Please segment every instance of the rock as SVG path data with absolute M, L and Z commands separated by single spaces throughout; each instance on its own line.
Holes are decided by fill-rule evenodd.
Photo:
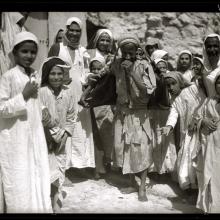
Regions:
M 146 38 L 149 37 L 155 37 L 156 33 L 157 33 L 156 30 L 148 30 L 146 33 Z
M 160 17 L 152 16 L 150 16 L 147 21 L 147 28 L 149 29 L 153 28 L 153 29 L 157 27 L 160 27 L 162 25 L 162 21 Z
M 182 28 L 183 26 L 181 22 L 177 19 L 175 19 L 169 22 L 171 23 L 168 23 L 172 26 L 175 26 L 179 28 Z
M 160 29 L 161 30 L 156 30 L 156 34 L 155 37 L 161 39 L 163 37 L 164 31 Z
M 193 21 L 191 19 L 188 15 L 184 14 L 181 14 L 178 18 L 179 21 L 180 19 L 180 23 L 181 22 L 185 25 L 189 24 Z

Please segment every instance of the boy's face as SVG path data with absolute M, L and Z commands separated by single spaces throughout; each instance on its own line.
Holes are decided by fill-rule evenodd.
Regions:
M 165 81 L 167 88 L 170 94 L 176 96 L 180 93 L 181 89 L 179 84 L 175 79 L 171 78 L 166 78 Z
M 63 83 L 64 74 L 64 70 L 61 67 L 55 66 L 54 65 L 50 71 L 48 79 L 49 83 L 49 84 L 53 90 L 54 89 L 60 88 Z
M 202 75 L 202 72 L 203 66 L 200 61 L 195 59 L 194 61 L 193 59 L 193 69 L 195 74 L 198 75 Z
M 185 53 L 181 55 L 179 60 L 179 64 L 183 67 L 185 68 L 183 69 L 188 69 L 190 66 L 191 58 L 190 60 L 190 55 L 189 54 L 185 54 Z
M 208 56 L 210 57 L 214 57 L 219 56 L 220 52 L 220 43 L 217 37 L 213 38 L 207 38 L 205 42 L 205 48 Z
M 136 57 L 136 53 L 137 49 L 136 45 L 132 43 L 130 43 L 123 45 L 121 48 L 122 58 L 125 60 L 129 60 L 134 61 Z
M 15 52 L 14 56 L 15 56 L 16 63 L 25 68 L 30 67 L 34 61 L 36 57 L 37 53 L 37 47 L 35 43 L 33 42 L 23 42 Z
M 217 94 L 220 95 L 220 77 L 218 77 L 218 79 L 216 81 L 215 86 Z
M 91 65 L 91 70 L 90 71 L 95 74 L 98 74 L 103 67 L 103 64 L 101 62 L 97 61 L 93 61 Z

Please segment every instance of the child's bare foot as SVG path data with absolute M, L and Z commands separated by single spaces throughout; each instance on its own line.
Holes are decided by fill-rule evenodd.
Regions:
M 148 201 L 146 194 L 146 189 L 141 187 L 139 187 L 138 194 L 138 200 L 142 202 Z
M 138 192 L 138 188 L 136 187 L 130 187 L 132 186 L 128 187 L 122 188 L 120 190 L 122 194 L 128 194 L 136 192 Z

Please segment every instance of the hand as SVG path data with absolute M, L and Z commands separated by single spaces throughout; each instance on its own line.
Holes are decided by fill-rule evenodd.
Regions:
M 79 102 L 77 103 L 80 105 L 84 107 L 85 108 L 89 108 L 90 107 L 88 103 L 89 102 L 84 101 L 86 100 L 85 97 L 81 97 Z
M 129 60 L 124 60 L 121 64 L 121 65 L 125 70 L 127 73 L 131 72 L 131 69 L 133 65 L 133 64 L 134 63 Z
M 38 84 L 36 82 L 32 82 L 31 84 L 31 82 L 27 82 L 22 92 L 23 96 L 26 102 L 30 97 L 34 98 L 37 97 L 38 88 Z
M 161 136 L 162 135 L 168 136 L 173 128 L 171 127 L 173 126 L 167 125 L 169 126 L 162 127 L 157 129 L 158 133 L 160 132 Z
M 65 132 L 61 140 L 61 142 L 56 150 L 55 154 L 56 153 L 63 153 L 65 149 L 66 139 L 67 141 L 68 136 L 67 132 Z
M 51 123 L 51 116 L 48 109 L 46 108 L 45 107 L 42 111 L 42 122 L 45 128 L 47 126 Z
M 96 83 L 101 77 L 99 74 L 90 74 L 87 78 L 89 86 L 90 85 L 92 85 Z
M 202 127 L 206 129 L 211 132 L 215 131 L 217 129 L 217 125 L 216 121 L 208 118 L 204 118 L 202 121 Z
M 189 132 L 191 132 L 196 131 L 197 127 L 197 120 L 194 118 L 193 117 L 190 123 L 189 122 L 188 128 Z

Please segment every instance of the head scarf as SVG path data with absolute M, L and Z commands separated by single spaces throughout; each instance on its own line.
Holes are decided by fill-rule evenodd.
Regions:
M 33 33 L 24 31 L 19 33 L 15 36 L 13 43 L 12 49 L 13 51 L 14 47 L 21 43 L 25 41 L 33 41 L 35 44 L 36 42 L 37 48 L 39 43 L 37 38 Z
M 73 22 L 77 23 L 79 26 L 81 30 L 83 26 L 82 23 L 82 22 L 79 18 L 75 17 L 70 17 L 67 21 L 66 23 L 66 27 L 70 26 Z
M 129 44 L 127 43 L 132 43 L 136 45 L 136 47 L 139 47 L 140 46 L 140 42 L 137 36 L 133 34 L 129 33 L 125 33 L 127 34 L 124 34 L 119 38 L 118 43 L 118 47 L 120 48 L 124 45 Z
M 180 86 L 181 89 L 185 88 L 191 85 L 192 84 L 188 82 L 183 78 L 182 73 L 181 73 L 177 71 L 172 71 L 168 72 L 165 74 L 164 75 L 165 80 L 167 78 L 171 78 L 178 82 Z
M 57 66 L 63 68 L 64 71 L 66 71 L 70 69 L 71 67 L 63 60 L 59 57 L 53 56 L 55 57 L 50 57 L 45 60 L 42 66 L 40 71 L 41 77 L 41 86 L 49 85 L 48 84 L 48 77 L 51 70 L 54 66 Z
M 68 19 L 66 23 L 66 30 L 63 37 L 63 43 L 68 46 L 72 49 L 74 49 L 72 50 L 78 49 L 80 42 L 81 35 L 78 42 L 74 43 L 69 41 L 69 40 L 66 35 L 69 27 L 73 22 L 79 25 L 79 26 L 81 30 L 82 33 L 82 22 L 79 18 L 75 17 L 72 17 Z
M 155 59 L 154 62 L 156 66 L 159 62 L 163 62 L 167 65 L 165 66 L 168 66 L 167 61 L 164 60 L 159 58 L 160 59 Z
M 179 64 L 180 60 L 180 57 L 184 54 L 188 54 L 190 57 L 191 62 L 190 67 L 191 69 L 192 61 L 192 53 L 188 50 L 182 50 L 179 54 L 177 60 L 177 71 L 180 67 L 180 62 Z
M 151 60 L 154 61 L 156 59 L 162 59 L 166 54 L 167 56 L 168 52 L 164 50 L 156 50 L 152 53 L 151 58 Z
M 57 43 L 57 39 L 58 35 L 61 31 L 65 31 L 63 29 L 59 29 L 57 32 L 57 34 L 56 34 L 54 39 L 54 43 Z
M 114 41 L 112 33 L 109 29 L 100 29 L 96 32 L 95 37 L 94 35 L 89 43 L 87 48 L 90 49 L 95 49 L 97 48 L 97 44 L 99 40 L 102 35 L 107 34 L 109 35 L 110 39 L 111 43 L 110 41 L 109 51 L 111 51 L 113 44 L 113 39 Z
M 206 36 L 203 43 L 203 62 L 204 66 L 208 72 L 211 72 L 212 70 L 211 65 L 210 65 L 208 57 L 205 46 L 205 41 L 209 38 L 215 38 L 217 37 L 220 43 L 220 35 L 216 34 L 210 34 Z M 217 65 L 218 66 L 220 66 L 220 58 Z
M 104 67 L 105 63 L 105 58 L 100 56 L 97 56 L 92 59 L 91 60 L 89 66 L 89 67 L 91 71 L 91 66 L 94 61 L 96 61 L 100 62 Z

